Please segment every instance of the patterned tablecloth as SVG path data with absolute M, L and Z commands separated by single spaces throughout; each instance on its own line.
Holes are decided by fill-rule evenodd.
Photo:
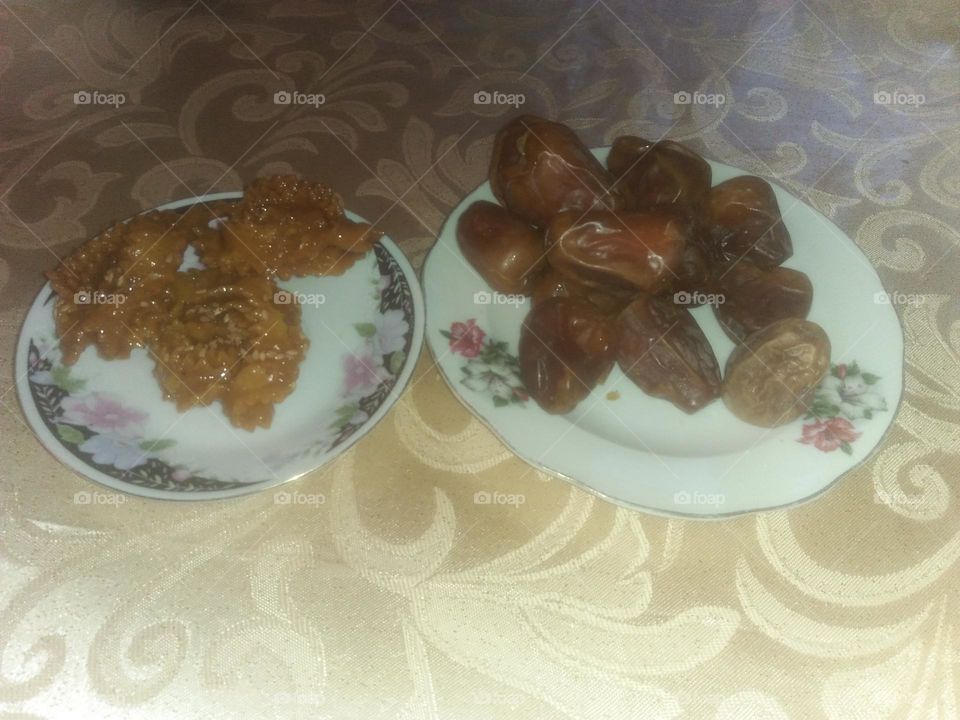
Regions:
M 960 58 L 956 1 L 827 3 L 823 0 L 683 2 L 481 2 L 285 0 L 246 2 L 0 2 L 0 286 L 2 293 L 0 416 L 0 716 L 7 718 L 607 718 L 814 719 L 957 718 L 960 677 L 960 308 L 957 296 L 960 190 Z M 566 121 L 592 146 L 624 133 L 674 137 L 709 157 L 777 181 L 831 218 L 860 245 L 890 292 L 906 334 L 905 393 L 895 424 L 873 457 L 820 499 L 792 510 L 709 523 L 668 520 L 620 509 L 526 467 L 459 404 L 424 352 L 407 393 L 370 435 L 332 465 L 299 481 L 299 489 L 325 495 L 323 505 L 276 505 L 270 492 L 219 503 L 177 504 L 133 498 L 114 505 L 77 504 L 74 494 L 94 487 L 53 460 L 27 430 L 13 387 L 13 347 L 27 307 L 56 258 L 114 220 L 172 199 L 240 187 L 258 174 L 293 172 L 334 183 L 351 209 L 380 221 L 418 268 L 451 206 L 484 179 L 494 133 L 515 108 Z M 476 505 L 472 497 L 481 488 L 524 495 L 520 506 Z

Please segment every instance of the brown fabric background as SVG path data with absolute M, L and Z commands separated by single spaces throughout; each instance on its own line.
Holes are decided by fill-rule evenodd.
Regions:
M 719 720 L 956 718 L 960 657 L 960 363 L 958 212 L 960 205 L 960 61 L 956 2 L 623 2 L 480 2 L 280 0 L 273 2 L 0 2 L 0 377 L 0 717 L 283 718 L 707 718 Z M 450 207 L 484 179 L 493 133 L 513 109 L 473 104 L 479 89 L 525 93 L 524 110 L 564 120 L 594 146 L 627 132 L 683 140 L 706 156 L 776 180 L 826 214 L 858 242 L 891 290 L 917 296 L 899 308 L 907 339 L 905 395 L 895 425 L 873 457 L 817 501 L 799 508 L 719 523 L 669 521 L 616 508 L 526 467 L 460 406 L 424 353 L 409 391 L 379 426 L 342 459 L 299 482 L 299 490 L 326 494 L 324 506 L 276 506 L 270 492 L 220 503 L 176 504 L 129 498 L 120 506 L 77 506 L 73 493 L 93 487 L 51 459 L 24 424 L 13 388 L 12 350 L 26 309 L 58 256 L 111 222 L 167 200 L 240 187 L 258 174 L 291 171 L 334 184 L 351 209 L 379 222 L 419 267 Z M 520 508 L 474 505 L 478 488 L 526 495 Z M 273 93 L 284 89 L 327 96 L 321 107 L 274 105 Z M 73 104 L 80 90 L 126 94 L 121 108 Z M 724 94 L 723 105 L 677 106 L 672 95 L 680 90 Z M 924 94 L 919 106 L 878 106 L 874 92 Z

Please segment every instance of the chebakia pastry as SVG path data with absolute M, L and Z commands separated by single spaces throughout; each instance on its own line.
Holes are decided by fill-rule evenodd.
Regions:
M 83 245 L 66 258 L 57 269 L 48 273 L 48 278 L 59 298 L 54 311 L 56 327 L 64 362 L 72 365 L 87 346 L 94 345 L 103 359 L 127 358 L 132 347 L 144 347 L 154 336 L 165 314 L 166 286 L 182 263 L 185 250 L 193 235 L 181 214 L 169 211 L 148 213 L 115 225 Z
M 221 400 L 226 415 L 234 425 L 249 430 L 270 424 L 276 404 L 292 393 L 308 343 L 300 328 L 300 306 L 275 302 L 276 285 L 266 278 L 254 275 L 234 277 L 214 268 L 177 273 L 169 288 L 170 300 L 166 322 L 149 347 L 156 363 L 154 372 L 167 398 L 175 401 L 179 411 Z
M 78 248 L 47 275 L 56 294 L 55 323 L 64 363 L 71 366 L 90 345 L 104 359 L 127 358 L 134 347 L 147 348 L 155 362 L 155 374 L 167 399 L 176 403 L 179 411 L 220 400 L 231 423 L 242 428 L 270 427 L 275 405 L 293 392 L 308 343 L 300 328 L 300 308 L 284 293 L 282 302 L 274 279 L 308 275 L 342 274 L 368 251 L 379 237 L 368 224 L 351 222 L 344 214 L 341 198 L 329 187 L 290 176 L 276 176 L 252 182 L 239 202 L 200 203 L 185 211 L 153 211 L 115 225 Z M 187 245 L 193 245 L 207 268 L 180 272 Z
M 370 249 L 379 236 L 369 224 L 353 222 L 345 216 L 340 196 L 327 186 L 308 182 L 294 176 L 274 176 L 257 180 L 245 189 L 243 200 L 229 210 L 219 234 L 207 236 L 197 244 L 198 253 L 205 264 L 235 274 L 257 274 L 284 279 L 305 275 L 341 275 Z

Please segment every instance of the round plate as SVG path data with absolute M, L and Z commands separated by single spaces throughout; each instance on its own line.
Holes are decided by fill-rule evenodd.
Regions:
M 411 375 L 423 342 L 424 318 L 421 291 L 414 273 L 401 251 L 386 237 L 342 276 L 300 278 L 277 283 L 301 301 L 303 330 L 310 343 L 294 392 L 276 406 L 271 428 L 249 432 L 230 425 L 218 402 L 181 413 L 164 398 L 152 373 L 153 363 L 144 349 L 134 349 L 129 359 L 105 361 L 98 357 L 94 348 L 87 348 L 73 366 L 63 366 L 54 329 L 52 288 L 47 283 L 30 308 L 20 334 L 15 365 L 19 398 L 28 421 L 45 448 L 71 469 L 111 488 L 148 497 L 184 500 L 206 500 L 246 494 L 295 479 L 340 455 L 374 426 L 398 398 Z M 200 202 L 240 198 L 242 193 L 221 193 L 169 203 L 156 209 L 178 210 Z M 191 247 L 184 267 L 199 266 Z M 356 222 L 363 218 L 347 213 Z
M 903 336 L 897 316 L 871 264 L 852 241 L 828 219 L 781 188 L 774 186 L 782 214 L 794 242 L 794 255 L 783 265 L 805 272 L 813 282 L 814 296 L 809 319 L 823 326 L 832 342 L 832 369 L 819 388 L 811 415 L 775 429 L 758 428 L 737 419 L 720 400 L 689 416 L 667 401 L 646 395 L 615 366 L 604 383 L 567 415 L 549 415 L 527 396 L 518 373 L 516 354 L 521 324 L 530 307 L 528 299 L 496 294 L 463 257 L 456 240 L 456 225 L 463 210 L 477 200 L 495 201 L 487 182 L 465 198 L 450 215 L 424 266 L 423 276 L 427 313 L 427 341 L 447 381 L 461 401 L 517 454 L 532 465 L 619 504 L 671 516 L 714 518 L 780 507 L 811 499 L 870 454 L 892 422 L 902 392 Z M 692 309 L 723 367 L 733 347 L 708 306 Z M 714 183 L 745 174 L 736 168 L 712 162 Z M 603 162 L 608 147 L 592 151 Z

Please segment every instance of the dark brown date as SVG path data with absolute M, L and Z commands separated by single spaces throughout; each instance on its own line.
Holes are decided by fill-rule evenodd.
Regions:
M 676 276 L 670 284 L 670 288 L 675 294 L 679 293 L 688 299 L 687 306 L 695 306 L 704 304 L 708 295 L 712 293 L 712 286 L 713 274 L 705 253 L 698 242 L 692 241 L 687 244 Z
M 726 333 L 735 342 L 777 321 L 788 318 L 806 318 L 811 306 L 813 295 L 813 287 L 807 275 L 799 271 L 783 267 L 764 269 L 742 259 L 719 273 L 715 285 L 717 293 L 723 299 L 714 306 L 715 315 Z
M 518 352 L 521 377 L 529 393 L 546 412 L 561 414 L 571 411 L 595 386 L 606 378 L 613 364 L 616 347 L 614 321 L 585 300 L 568 297 L 556 297 L 544 300 L 533 307 L 523 323 Z
M 700 156 L 679 143 L 667 140 L 654 143 L 632 136 L 622 136 L 615 140 L 608 156 L 608 167 L 613 175 L 618 179 L 617 188 L 623 195 L 629 209 L 637 210 L 666 205 L 676 205 L 697 216 L 704 215 L 712 182 L 712 171 L 710 165 Z
M 587 287 L 577 283 L 571 278 L 560 273 L 549 264 L 538 277 L 533 287 L 531 297 L 534 305 L 554 297 L 573 297 L 581 299 L 585 299 Z
M 483 278 L 497 291 L 506 294 L 529 294 L 535 282 L 541 266 L 545 265 L 545 253 L 542 234 L 498 204 L 486 201 L 476 201 L 462 213 L 457 225 L 457 240 L 462 253 Z
M 708 230 L 706 223 L 691 223 L 691 233 L 676 277 L 670 281 L 670 290 L 675 293 L 680 292 L 689 296 L 691 306 L 704 304 L 708 296 L 715 294 L 714 281 L 724 264 L 723 256 Z
M 608 168 L 617 179 L 617 188 L 623 194 L 629 209 L 638 210 L 668 206 L 683 214 L 690 225 L 690 240 L 686 246 L 681 264 L 671 285 L 673 292 L 686 292 L 700 304 L 699 300 L 710 292 L 710 281 L 713 267 L 724 259 L 710 235 L 707 211 L 709 194 L 712 181 L 712 169 L 704 159 L 681 144 L 671 141 L 654 142 L 635 136 L 620 136 L 614 141 L 607 159 Z
M 612 289 L 603 290 L 581 284 L 571 277 L 561 274 L 549 264 L 538 277 L 532 289 L 532 301 L 534 305 L 552 297 L 572 297 L 588 301 L 594 305 L 602 312 L 606 314 L 616 314 L 632 301 L 636 295 L 635 291 Z
M 620 178 L 634 165 L 638 158 L 648 151 L 654 142 L 637 136 L 626 135 L 617 137 L 614 141 L 608 154 L 606 163 L 609 170 L 615 178 Z
M 548 261 L 559 273 L 573 277 L 582 284 L 600 288 L 634 288 L 639 291 L 655 293 L 666 289 L 677 276 L 688 241 L 689 226 L 682 217 L 669 210 L 656 210 L 648 212 L 616 213 L 606 210 L 597 210 L 586 213 L 566 212 L 555 216 L 547 229 Z
M 780 264 L 791 256 L 793 251 L 791 237 L 782 220 L 781 213 L 772 187 L 763 179 L 753 176 L 740 176 L 721 183 L 711 189 L 709 196 L 709 216 L 715 241 L 728 259 L 745 258 L 762 267 L 772 267 Z
M 831 347 L 827 335 L 819 325 L 802 319 L 790 318 L 775 323 L 747 337 L 733 352 L 728 359 L 723 382 L 723 401 L 735 415 L 746 422 L 763 427 L 775 427 L 792 421 L 807 412 L 815 390 L 829 368 Z
M 565 210 L 586 211 L 594 207 L 623 208 L 623 198 L 613 189 L 614 179 L 569 127 L 531 115 L 523 115 L 516 118 L 503 127 L 496 136 L 489 172 L 490 188 L 501 203 L 524 220 L 539 227 L 545 227 L 553 216 Z
M 688 310 L 673 303 L 669 298 L 641 295 L 622 311 L 617 321 L 618 343 L 617 361 L 624 373 L 645 392 L 655 397 L 666 399 L 685 412 L 694 413 L 720 395 L 721 382 L 718 362 L 704 334 Z

